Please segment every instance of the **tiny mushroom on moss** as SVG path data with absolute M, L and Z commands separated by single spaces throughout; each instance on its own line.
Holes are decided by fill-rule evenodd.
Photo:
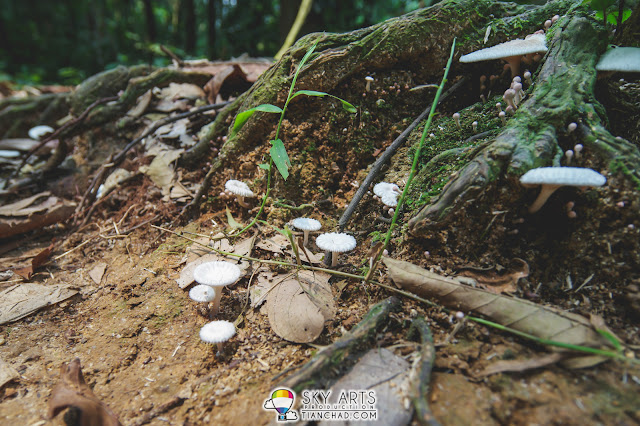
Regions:
M 371 88 L 371 84 L 374 80 L 374 78 L 370 76 L 366 76 L 365 78 L 366 84 L 365 88 L 366 92 L 370 92 Z
M 225 189 L 236 195 L 237 202 L 244 208 L 249 208 L 249 205 L 245 202 L 244 198 L 250 198 L 254 197 L 254 193 L 250 189 L 246 183 L 236 180 L 228 180 L 225 184 Z
M 520 183 L 526 187 L 541 185 L 541 191 L 537 198 L 529 208 L 529 213 L 535 213 L 542 207 L 550 196 L 559 188 L 563 186 L 592 187 L 605 185 L 606 177 L 591 169 L 574 167 L 543 167 L 530 170 L 520 177 Z
M 199 335 L 202 341 L 211 344 L 217 344 L 218 353 L 223 351 L 223 344 L 234 336 L 236 332 L 236 329 L 234 324 L 228 321 L 213 321 L 204 325 L 200 330 Z
M 303 231 L 304 237 L 303 245 L 306 246 L 308 245 L 308 238 L 310 231 L 316 231 L 320 229 L 322 225 L 319 221 L 315 219 L 309 218 L 300 217 L 292 220 L 291 224 L 296 228 Z
M 388 207 L 394 207 L 398 205 L 397 198 L 402 192 L 396 184 L 389 183 L 385 182 L 380 182 L 374 186 L 373 190 L 374 194 L 378 197 L 383 204 Z
M 354 237 L 344 233 L 327 233 L 319 235 L 316 239 L 316 245 L 321 249 L 332 253 L 332 261 L 331 266 L 334 267 L 337 265 L 337 254 L 353 250 L 356 246 L 356 241 Z
M 224 261 L 214 261 L 200 264 L 194 269 L 193 276 L 197 283 L 211 287 L 215 290 L 215 295 L 213 309 L 212 313 L 215 315 L 219 312 L 220 302 L 222 294 L 222 287 L 235 283 L 239 278 L 241 274 L 240 268 L 236 265 L 232 263 Z
M 505 60 L 509 66 L 513 77 L 519 74 L 519 69 L 522 56 L 534 53 L 547 52 L 545 34 L 532 34 L 523 39 L 518 39 L 499 44 L 495 46 L 483 49 L 464 55 L 460 58 L 460 62 L 465 63 L 479 62 L 488 60 L 501 59 Z

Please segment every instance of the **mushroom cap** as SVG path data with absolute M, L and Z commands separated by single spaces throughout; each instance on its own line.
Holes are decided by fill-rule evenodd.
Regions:
M 30 138 L 36 140 L 40 140 L 42 136 L 43 136 L 49 133 L 53 133 L 54 131 L 55 130 L 51 127 L 46 125 L 39 125 L 32 128 L 28 131 L 28 134 Z
M 374 78 L 371 76 L 366 76 L 365 79 L 367 81 L 372 81 L 370 82 L 374 81 Z
M 236 329 L 234 324 L 228 321 L 220 320 L 222 321 L 213 321 L 206 324 L 200 329 L 199 335 L 202 341 L 212 344 L 225 342 L 235 335 Z
M 606 178 L 602 175 L 594 170 L 588 168 L 570 167 L 543 167 L 530 170 L 520 177 L 520 183 L 527 185 L 535 185 L 539 184 L 565 186 L 601 186 L 605 184 Z
M 253 197 L 254 193 L 249 189 L 248 185 L 243 182 L 236 180 L 228 180 L 225 184 L 225 189 L 231 192 L 236 195 L 244 197 Z
M 215 291 L 211 286 L 205 285 L 200 284 L 195 286 L 189 291 L 189 295 L 191 299 L 197 302 L 210 302 L 214 300 L 216 295 Z
M 460 58 L 460 62 L 465 63 L 478 62 L 487 60 L 500 59 L 515 56 L 519 56 L 532 53 L 547 52 L 545 34 L 534 34 L 528 36 L 524 39 L 519 39 L 513 40 L 480 50 L 464 55 Z
M 240 268 L 234 264 L 224 261 L 215 261 L 211 262 L 206 262 L 201 264 L 196 267 L 193 273 L 194 279 L 200 284 L 213 287 L 220 287 L 229 285 L 235 283 L 239 278 L 241 274 Z
M 300 230 L 307 231 L 315 231 L 320 229 L 322 225 L 319 221 L 311 218 L 300 217 L 295 219 L 290 222 L 296 228 Z
M 395 184 L 384 182 L 379 182 L 381 183 L 376 184 L 373 189 L 374 194 L 382 198 L 384 194 L 393 193 L 399 193 L 400 191 L 399 187 Z
M 607 71 L 630 72 L 640 72 L 640 48 L 632 47 L 620 47 L 609 50 L 602 55 L 596 67 L 596 71 Z
M 316 239 L 316 244 L 320 249 L 334 253 L 352 251 L 356 246 L 356 241 L 354 237 L 344 233 L 326 233 L 319 235 Z
M 385 193 L 381 196 L 380 197 L 381 202 L 385 205 L 389 207 L 395 207 L 399 204 L 397 198 L 400 194 L 393 192 L 388 192 L 390 193 Z

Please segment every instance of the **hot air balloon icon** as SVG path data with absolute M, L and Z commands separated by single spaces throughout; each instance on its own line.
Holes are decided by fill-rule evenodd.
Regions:
M 297 413 L 295 410 L 291 410 L 295 399 L 295 395 L 291 390 L 282 388 L 273 391 L 270 399 L 267 399 L 264 404 L 264 409 L 275 409 L 278 413 L 277 421 L 284 422 L 298 419 Z

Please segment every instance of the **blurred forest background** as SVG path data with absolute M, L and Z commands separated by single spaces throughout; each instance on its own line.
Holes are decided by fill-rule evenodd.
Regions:
M 280 48 L 294 21 L 302 0 L 62 0 L 54 1 L 32 0 L 0 0 L 0 81 L 7 80 L 20 84 L 56 84 L 73 85 L 98 72 L 120 65 L 130 65 L 146 63 L 161 67 L 171 62 L 159 47 L 163 45 L 183 59 L 206 58 L 210 60 L 225 60 L 245 54 L 254 57 L 273 57 Z M 344 32 L 366 27 L 420 8 L 430 6 L 440 0 L 313 0 L 311 9 L 297 38 L 314 31 Z M 604 8 L 616 9 L 621 0 L 575 0 L 590 4 L 595 11 Z M 545 3 L 546 0 L 514 0 L 519 3 Z M 638 2 L 629 0 L 625 4 Z
M 245 53 L 253 57 L 272 57 L 281 46 L 296 16 L 301 0 L 67 0 L 53 1 L 31 0 L 0 0 L 0 80 L 34 84 L 44 83 L 77 84 L 92 74 L 120 65 L 147 63 L 158 66 L 167 65 L 170 59 L 159 49 L 162 44 L 183 59 L 206 58 L 213 60 L 225 60 Z M 433 0 L 314 0 L 304 25 L 298 36 L 317 31 L 343 32 L 368 26 L 437 2 Z

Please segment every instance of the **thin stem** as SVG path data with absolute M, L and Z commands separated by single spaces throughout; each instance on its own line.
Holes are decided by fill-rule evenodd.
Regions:
M 391 224 L 387 232 L 384 243 L 384 248 L 387 248 L 389 242 L 398 217 L 402 209 L 403 203 L 417 169 L 418 162 L 424 143 L 438 104 L 440 96 L 446 83 L 449 70 L 451 66 L 455 50 L 456 40 L 454 37 L 450 54 L 444 73 L 442 80 L 435 95 L 429 115 L 426 122 L 420 142 L 414 156 L 411 170 L 405 186 L 403 190 L 394 213 Z M 383 251 L 382 249 L 378 255 L 378 261 Z

